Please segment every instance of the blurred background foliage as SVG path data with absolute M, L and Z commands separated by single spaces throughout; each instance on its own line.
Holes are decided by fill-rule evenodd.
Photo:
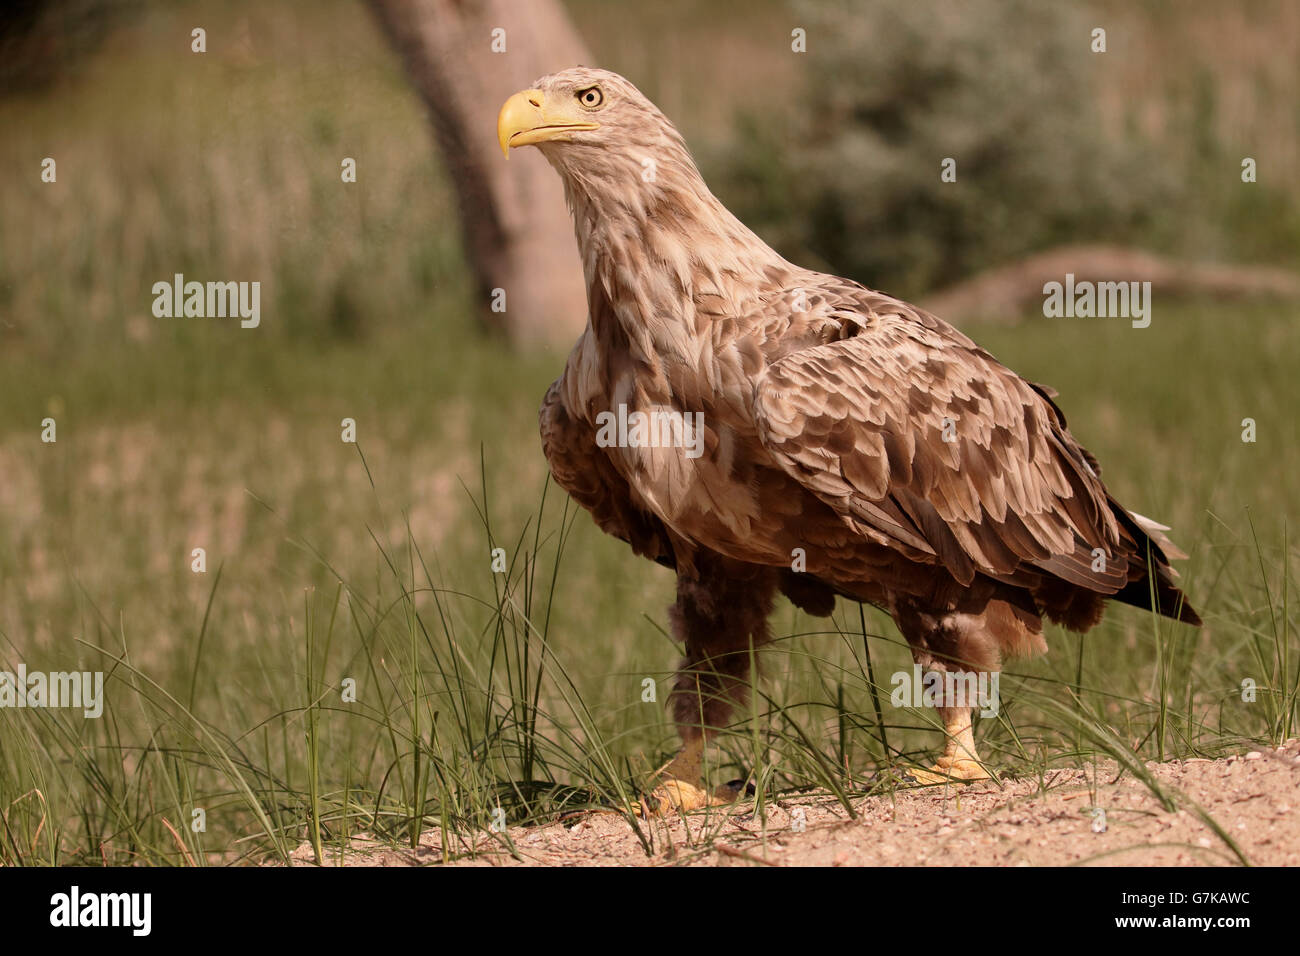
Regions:
M 1263 17 L 1274 16 L 1294 55 L 1295 9 L 1251 5 L 1249 14 L 1197 4 L 1049 4 L 1025 0 L 859 4 L 833 0 L 796 5 L 795 22 L 806 23 L 817 46 L 802 90 L 774 124 L 768 111 L 743 113 L 738 141 L 718 158 L 741 215 L 791 256 L 905 295 L 918 295 L 998 264 L 1059 244 L 1087 241 L 1133 245 L 1199 259 L 1296 262 L 1300 233 L 1295 146 L 1300 122 L 1294 69 L 1288 68 L 1285 43 L 1272 55 L 1249 62 L 1248 77 L 1222 75 L 1234 53 L 1240 66 Z M 1190 25 L 1200 18 L 1223 21 L 1219 45 L 1198 49 Z M 1237 173 L 1248 154 L 1270 170 L 1255 187 L 1244 189 Z M 957 158 L 957 188 L 934 188 L 941 157 Z M 1159 22 L 1161 30 L 1189 36 L 1184 44 L 1151 44 Z M 1096 26 L 1106 29 L 1106 53 L 1095 53 L 1086 40 Z M 1243 79 L 1253 90 L 1247 104 L 1237 103 Z M 1176 71 L 1158 59 L 1180 51 Z
M 1286 2 L 1226 6 L 1209 2 L 1046 4 L 1023 0 L 710 4 L 705 9 L 677 0 L 630 10 L 627 5 L 571 0 L 567 10 L 603 64 L 628 74 L 683 127 L 715 192 L 787 257 L 913 297 L 1025 254 L 1068 241 L 1129 244 L 1196 259 L 1294 264 L 1300 245 L 1298 7 Z M 417 100 L 362 4 L 345 0 L 210 4 L 143 0 L 26 0 L 8 8 L 0 41 L 0 160 L 6 169 L 6 224 L 0 256 L 0 341 L 43 349 L 170 334 L 148 316 L 142 289 L 172 272 L 271 276 L 268 335 L 347 340 L 382 327 L 406 328 L 436 302 L 470 295 L 455 229 L 442 228 L 455 213 Z M 47 190 L 29 170 L 46 154 L 60 161 L 61 186 Z M 361 189 L 339 189 L 338 161 L 347 154 L 361 162 Z M 210 37 L 207 55 L 189 53 L 188 30 L 201 19 Z M 1239 163 L 1247 154 L 1259 161 L 1259 183 L 1243 188 Z M 937 189 L 940 159 L 956 157 L 958 182 Z M 1089 31 L 1099 24 L 1107 29 L 1107 53 L 1090 52 Z M 792 23 L 808 31 L 808 53 L 790 52 Z
M 817 46 L 804 87 L 776 124 L 768 114 L 745 113 L 738 148 L 723 161 L 750 217 L 798 262 L 813 259 L 831 270 L 912 296 L 1033 251 L 1087 236 L 1123 243 L 1154 241 L 1164 224 L 1158 212 L 1173 205 L 1179 173 L 1125 117 L 1111 117 L 1128 135 L 1098 135 L 1104 116 L 1098 96 L 1097 66 L 1124 53 L 1092 54 L 1087 39 L 1098 18 L 1075 4 L 1047 4 L 1026 0 L 981 0 L 953 5 L 932 0 L 866 5 L 837 2 L 801 4 L 794 19 L 806 25 Z M 936 189 L 942 158 L 956 159 L 956 183 Z

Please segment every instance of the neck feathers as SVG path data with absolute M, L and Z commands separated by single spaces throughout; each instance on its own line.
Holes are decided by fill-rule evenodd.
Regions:
M 755 291 L 771 284 L 772 276 L 789 270 L 789 265 L 729 212 L 710 191 L 683 146 L 680 155 L 660 151 L 661 161 L 647 162 L 633 153 L 611 156 L 570 169 L 557 163 L 572 213 L 589 292 L 590 322 L 597 332 L 602 321 L 618 321 L 633 348 L 679 351 L 685 338 L 702 333 L 715 314 L 743 315 L 756 308 Z

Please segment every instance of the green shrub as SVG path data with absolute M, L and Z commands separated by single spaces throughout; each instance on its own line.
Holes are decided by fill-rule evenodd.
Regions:
M 921 0 L 890 0 L 874 4 L 820 3 L 796 8 L 795 21 L 807 29 L 806 87 L 783 127 L 770 116 L 740 118 L 740 142 L 723 177 L 729 203 L 788 255 L 902 294 L 916 293 L 1040 248 L 1069 241 L 1133 241 L 1149 229 L 1154 215 L 1171 202 L 1173 183 L 1168 167 L 1152 159 L 1134 134 L 1104 128 L 1093 85 L 1106 57 L 1090 50 L 1093 20 L 1076 7 L 1019 0 L 972 0 L 958 4 Z M 941 164 L 947 156 L 956 160 L 956 182 L 941 183 Z

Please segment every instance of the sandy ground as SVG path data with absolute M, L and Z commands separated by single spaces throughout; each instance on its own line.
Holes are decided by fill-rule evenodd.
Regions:
M 648 854 L 624 817 L 593 813 L 547 826 L 510 828 L 506 834 L 482 834 L 473 857 L 457 858 L 451 865 L 504 866 L 702 865 L 743 866 L 1050 865 L 1078 863 L 1157 866 L 1234 865 L 1241 862 L 1229 839 L 1250 863 L 1300 866 L 1300 743 L 1294 739 L 1283 746 L 1219 760 L 1193 760 L 1147 765 L 1179 808 L 1168 812 L 1143 783 L 1102 763 L 1097 771 L 1057 770 L 1043 779 L 897 790 L 894 795 L 854 798 L 854 820 L 833 797 L 810 795 L 769 803 L 765 828 L 750 805 L 641 824 L 653 850 Z M 363 837 L 356 840 L 343 861 L 345 865 L 424 865 L 441 863 L 440 833 L 432 831 L 418 850 L 396 850 Z M 304 844 L 292 855 L 295 863 L 311 865 L 311 849 Z M 1197 805 L 1224 830 L 1221 835 L 1196 810 Z

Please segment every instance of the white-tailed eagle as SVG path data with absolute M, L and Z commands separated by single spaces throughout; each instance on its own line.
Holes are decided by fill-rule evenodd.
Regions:
M 708 733 L 725 724 L 747 691 L 752 650 L 769 641 L 768 618 L 778 591 L 812 615 L 831 614 L 836 594 L 875 605 L 890 613 L 923 669 L 942 671 L 997 671 L 1005 655 L 1044 652 L 1042 617 L 1082 633 L 1098 623 L 1108 598 L 1200 623 L 1176 585 L 1168 559 L 1182 556 L 1154 522 L 1126 510 L 1106 491 L 1096 459 L 1074 439 L 1049 389 L 1024 380 L 938 317 L 853 281 L 805 269 L 786 261 L 732 215 L 708 189 L 675 126 L 625 78 L 607 71 L 579 67 L 548 76 L 504 103 L 497 126 L 502 149 L 535 145 L 560 174 L 573 216 L 588 290 L 589 323 L 541 407 L 542 442 L 554 478 L 609 533 L 678 574 L 671 624 L 687 650 L 673 689 L 672 710 L 685 748 L 665 771 L 664 790 L 675 805 L 689 809 L 719 799 L 701 786 L 701 755 Z M 968 707 L 940 707 L 947 732 L 945 754 L 925 779 L 983 779 Z

